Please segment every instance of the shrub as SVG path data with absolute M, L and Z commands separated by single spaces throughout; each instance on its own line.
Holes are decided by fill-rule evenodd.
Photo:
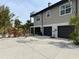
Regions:
M 78 33 L 74 32 L 70 34 L 70 39 L 74 41 L 72 42 L 77 45 L 79 45 L 79 37 Z
M 73 16 L 70 20 L 70 25 L 74 25 L 74 33 L 73 31 L 70 35 L 70 39 L 74 41 L 72 42 L 77 45 L 79 45 L 79 17 Z

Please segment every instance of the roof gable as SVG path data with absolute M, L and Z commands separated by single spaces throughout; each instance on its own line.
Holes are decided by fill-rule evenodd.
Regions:
M 62 0 L 58 2 L 42 10 L 36 13 L 31 15 L 30 17 L 32 17 L 44 12 L 50 9 L 62 4 L 68 1 L 66 0 Z

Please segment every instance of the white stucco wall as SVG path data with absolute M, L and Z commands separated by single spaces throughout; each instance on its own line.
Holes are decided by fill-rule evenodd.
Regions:
M 52 36 L 56 36 L 54 37 L 58 38 L 58 26 L 69 25 L 69 23 L 56 23 L 58 24 L 53 24 L 52 29 Z

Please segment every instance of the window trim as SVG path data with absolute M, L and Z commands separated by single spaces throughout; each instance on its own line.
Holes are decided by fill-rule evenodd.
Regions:
M 40 16 L 41 15 L 37 15 L 36 18 L 37 23 L 39 21 L 40 21 Z M 38 21 L 37 19 L 39 18 L 39 19 Z
M 73 5 L 72 7 L 72 1 L 70 2 L 71 6 L 71 12 L 70 13 L 66 13 L 62 15 L 61 14 L 61 7 L 65 5 L 69 4 L 69 2 L 66 3 L 61 5 L 60 7 L 59 5 L 59 16 L 63 16 L 67 15 L 72 14 L 72 9 Z M 65 10 L 64 8 L 63 10 Z M 66 7 L 66 9 L 67 9 L 67 8 Z
M 51 14 L 51 10 L 48 10 L 46 13 L 46 17 L 49 18 L 50 18 L 52 14 Z M 47 16 L 49 12 L 50 15 L 48 16 Z

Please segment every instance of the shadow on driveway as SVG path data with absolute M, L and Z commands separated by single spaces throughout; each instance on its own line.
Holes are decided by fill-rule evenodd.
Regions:
M 60 42 L 49 42 L 47 43 L 58 47 L 61 48 L 73 49 L 79 48 L 79 46 L 77 46 L 72 43 Z
M 67 40 L 61 39 L 52 39 L 48 37 L 36 36 L 37 37 L 33 37 L 26 39 L 28 40 L 21 40 L 23 39 L 15 41 L 18 43 L 27 43 L 38 44 L 42 44 L 43 46 L 43 44 L 56 46 L 56 47 L 69 49 L 75 49 L 79 48 L 79 46 L 74 45 L 73 43 Z M 44 39 L 43 41 L 41 40 Z M 47 40 L 46 41 L 46 39 L 47 39 Z
M 20 43 L 29 43 L 37 41 L 38 40 L 18 40 L 15 42 Z
M 20 43 L 24 43 L 28 42 L 29 44 L 30 41 L 18 40 L 15 42 Z
M 48 36 L 33 36 L 33 38 L 38 39 L 44 40 L 47 39 L 53 39 Z

